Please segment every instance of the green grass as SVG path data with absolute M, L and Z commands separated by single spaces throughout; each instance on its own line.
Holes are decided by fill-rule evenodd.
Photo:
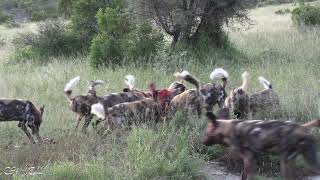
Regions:
M 136 127 L 132 130 L 120 133 L 112 133 L 101 139 L 91 128 L 88 135 L 83 135 L 74 131 L 75 123 L 75 116 L 68 107 L 68 103 L 63 94 L 63 88 L 66 82 L 77 75 L 81 76 L 81 82 L 75 90 L 73 94 L 81 94 L 86 92 L 87 80 L 100 79 L 107 81 L 106 86 L 98 88 L 98 93 L 102 95 L 114 92 L 119 92 L 124 86 L 124 75 L 133 74 L 137 79 L 137 88 L 145 90 L 150 82 L 156 82 L 158 87 L 167 87 L 174 79 L 172 74 L 182 68 L 190 71 L 203 82 L 209 82 L 209 74 L 215 67 L 224 67 L 230 74 L 230 82 L 228 86 L 228 91 L 241 85 L 241 74 L 246 70 L 252 74 L 253 79 L 251 92 L 256 92 L 262 89 L 257 79 L 260 74 L 270 80 L 281 98 L 283 118 L 299 121 L 303 121 L 320 118 L 320 48 L 320 33 L 319 28 L 313 28 L 297 29 L 292 25 L 289 14 L 277 16 L 274 12 L 279 8 L 291 8 L 291 4 L 254 9 L 251 13 L 256 23 L 251 29 L 237 31 L 231 28 L 227 28 L 232 43 L 239 53 L 229 51 L 222 53 L 213 51 L 200 60 L 206 64 L 198 64 L 196 60 L 183 56 L 171 57 L 172 61 L 162 61 L 142 67 L 135 65 L 113 69 L 108 67 L 97 70 L 90 68 L 87 57 L 51 59 L 47 65 L 40 65 L 32 63 L 11 63 L 8 56 L 13 49 L 9 41 L 20 31 L 32 30 L 34 25 L 23 25 L 24 29 L 7 29 L 0 26 L 0 37 L 5 37 L 5 46 L 0 48 L 0 97 L 12 97 L 32 100 L 38 106 L 45 104 L 46 108 L 40 132 L 44 137 L 54 138 L 58 144 L 37 146 L 29 145 L 26 137 L 18 127 L 16 122 L 5 122 L 0 125 L 0 180 L 3 175 L 2 170 L 6 167 L 16 168 L 13 178 L 18 179 L 187 179 L 199 179 L 205 177 L 200 172 L 201 168 L 205 163 L 207 156 L 198 154 L 203 149 L 200 140 L 206 119 L 195 120 L 187 123 L 178 118 L 169 125 L 160 124 L 154 127 Z M 42 172 L 39 176 L 29 172 Z

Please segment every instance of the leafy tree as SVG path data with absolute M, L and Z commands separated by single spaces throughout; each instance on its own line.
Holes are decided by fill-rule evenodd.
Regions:
M 192 43 L 204 37 L 207 39 L 207 43 L 211 46 L 220 47 L 224 46 L 225 35 L 223 29 L 223 25 L 233 20 L 237 20 L 245 23 L 248 19 L 247 14 L 247 9 L 255 5 L 256 0 L 138 0 L 135 8 L 138 14 L 142 14 L 146 18 L 155 23 L 165 31 L 168 35 L 172 36 L 172 44 L 176 44 L 177 42 Z
M 128 60 L 134 60 L 141 59 L 141 57 L 148 57 L 156 53 L 161 46 L 163 41 L 163 37 L 162 34 L 155 30 L 153 28 L 150 24 L 146 23 L 141 24 L 134 21 L 125 10 L 125 5 L 123 0 L 115 0 L 110 6 L 105 9 L 101 10 L 97 13 L 97 19 L 99 27 L 99 34 L 93 39 L 92 44 L 90 48 L 90 55 L 91 65 L 95 67 L 102 65 L 121 65 L 123 59 L 125 58 Z
M 95 17 L 99 9 L 102 9 L 106 7 L 112 1 L 110 0 L 59 0 L 59 9 L 64 13 L 66 17 L 70 17 L 71 21 L 71 30 L 77 35 L 80 40 L 82 48 L 84 49 L 88 49 L 94 36 L 98 33 L 99 30 L 97 21 L 96 17 Z

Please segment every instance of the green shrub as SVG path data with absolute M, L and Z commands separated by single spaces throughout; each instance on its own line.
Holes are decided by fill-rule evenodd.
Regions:
M 105 65 L 110 64 L 117 65 L 121 64 L 121 60 L 123 59 L 123 54 L 121 46 L 121 42 L 120 44 L 119 41 L 112 37 L 110 37 L 105 34 L 101 34 L 94 38 L 90 49 L 90 62 L 92 66 L 97 67 L 100 65 Z
M 158 31 L 154 29 L 153 29 L 151 25 L 147 23 L 140 24 L 142 25 L 137 26 L 135 30 L 131 33 L 130 41 L 128 49 L 128 57 L 132 58 L 149 57 L 154 54 L 158 52 L 158 51 L 163 45 L 163 35 Z
M 110 6 L 103 10 L 100 10 L 96 15 L 100 31 L 98 35 L 93 39 L 92 44 L 90 48 L 90 62 L 92 66 L 97 67 L 103 65 L 121 65 L 121 61 L 125 58 L 129 61 L 137 62 L 137 59 L 141 59 L 141 57 L 148 57 L 154 54 L 158 51 L 161 46 L 163 41 L 163 37 L 161 33 L 153 29 L 151 25 L 147 24 L 148 23 L 138 24 L 130 23 L 131 20 L 125 11 L 124 2 L 123 0 L 118 0 L 113 2 Z
M 50 56 L 56 57 L 61 55 L 68 56 L 75 55 L 76 51 L 74 50 L 80 49 L 81 44 L 80 44 L 78 36 L 67 30 L 66 24 L 59 20 L 47 20 L 47 21 L 39 25 L 39 29 L 37 33 L 22 34 L 12 42 L 18 47 L 25 47 L 25 49 L 20 50 L 16 51 L 16 55 L 13 56 L 16 60 L 36 59 L 40 57 L 45 57 L 40 60 L 44 61 Z
M 310 26 L 311 25 L 320 25 L 320 7 L 313 6 L 306 4 L 301 4 L 300 6 L 295 8 L 292 12 L 292 19 L 293 23 L 299 26 L 304 25 Z
M 28 20 L 35 21 L 39 21 L 44 20 L 48 18 L 55 18 L 59 16 L 58 9 L 58 5 L 57 0 L 23 0 L 25 1 L 19 0 L 1 0 L 0 3 L 0 7 L 4 7 L 2 8 L 8 13 L 16 15 L 21 16 L 21 13 L 23 13 L 23 17 Z M 21 21 L 21 19 L 15 19 L 15 21 Z
M 11 16 L 5 13 L 0 10 L 0 24 L 10 21 L 13 19 Z
M 65 15 L 66 14 L 70 14 L 71 18 L 70 17 L 71 22 L 70 26 L 73 33 L 78 35 L 79 39 L 81 43 L 81 49 L 86 52 L 89 48 L 91 44 L 92 39 L 97 35 L 98 31 L 98 25 L 96 17 L 96 15 L 99 9 L 103 9 L 104 8 L 108 5 L 109 1 L 103 0 L 74 0 L 70 1 L 68 6 L 66 7 L 61 7 L 62 6 L 67 5 L 62 3 L 63 1 L 67 2 L 69 0 L 60 0 L 60 4 L 60 9 L 66 9 Z
M 289 14 L 291 11 L 289 9 L 285 8 L 286 9 L 280 9 L 276 11 L 275 10 L 275 14 L 280 15 Z

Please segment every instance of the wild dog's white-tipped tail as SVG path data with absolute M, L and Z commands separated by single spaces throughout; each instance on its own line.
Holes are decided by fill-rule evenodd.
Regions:
M 179 72 L 174 73 L 174 76 L 179 79 L 185 79 L 186 77 L 191 75 L 188 71 L 184 70 L 185 71 Z
M 97 116 L 97 117 L 101 119 L 105 119 L 105 111 L 103 105 L 100 103 L 96 103 L 98 104 L 93 104 L 91 107 L 91 114 L 93 114 Z
M 194 77 L 187 71 L 183 70 L 185 71 L 174 73 L 174 75 L 175 77 L 180 80 L 184 80 L 196 86 L 197 89 L 199 90 L 200 85 L 198 80 Z
M 129 88 L 131 90 L 134 88 L 135 84 L 135 77 L 132 75 L 126 75 L 125 78 L 125 83 Z
M 268 80 L 261 76 L 258 78 L 260 82 L 264 87 L 266 89 L 272 89 L 272 85 Z
M 78 76 L 72 79 L 65 85 L 64 92 L 72 91 L 74 87 L 78 84 L 80 80 L 80 76 Z
M 89 88 L 88 86 L 89 90 L 94 90 L 95 86 L 104 84 L 105 82 L 102 80 L 94 80 L 96 81 L 91 81 L 90 84 Z
M 229 77 L 229 75 L 227 71 L 222 68 L 217 68 L 215 69 L 214 69 L 210 75 L 210 79 L 212 80 L 219 79 L 228 79 Z
M 247 91 L 249 87 L 251 77 L 249 73 L 246 71 L 242 74 L 242 76 L 243 82 L 241 88 L 245 91 Z

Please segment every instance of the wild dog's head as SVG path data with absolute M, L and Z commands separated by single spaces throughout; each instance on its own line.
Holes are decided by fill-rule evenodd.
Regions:
M 33 124 L 28 123 L 28 126 L 32 129 L 32 133 L 34 134 L 39 132 L 39 129 L 43 120 L 43 115 L 45 107 L 45 105 L 44 105 L 39 108 L 36 108 L 33 104 L 33 110 L 29 111 L 32 113 L 26 116 L 32 116 L 34 117 L 33 122 Z M 32 127 L 33 126 L 35 127 Z
M 241 119 L 245 117 L 249 110 L 249 97 L 246 93 L 242 88 L 238 88 L 233 90 L 232 90 L 228 98 L 226 98 L 225 105 L 225 107 L 233 109 L 233 112 L 236 117 Z
M 200 92 L 201 90 L 201 93 L 204 97 L 205 101 L 205 105 L 208 111 L 211 111 L 214 105 L 217 104 L 221 108 L 223 108 L 223 105 L 225 100 L 227 96 L 227 94 L 225 90 L 228 80 L 229 76 L 228 72 L 222 68 L 217 68 L 213 70 L 210 75 L 210 79 L 212 80 L 212 83 L 209 83 L 202 86 Z M 218 84 L 214 83 L 215 79 L 216 81 L 217 79 L 222 81 L 222 84 Z
M 224 126 L 226 125 L 222 125 L 217 121 L 217 117 L 211 112 L 207 112 L 207 114 L 206 115 L 209 121 L 205 132 L 205 136 L 203 140 L 203 144 L 207 146 L 209 146 L 217 144 L 228 145 L 226 141 L 226 135 L 228 130 L 229 129 Z

